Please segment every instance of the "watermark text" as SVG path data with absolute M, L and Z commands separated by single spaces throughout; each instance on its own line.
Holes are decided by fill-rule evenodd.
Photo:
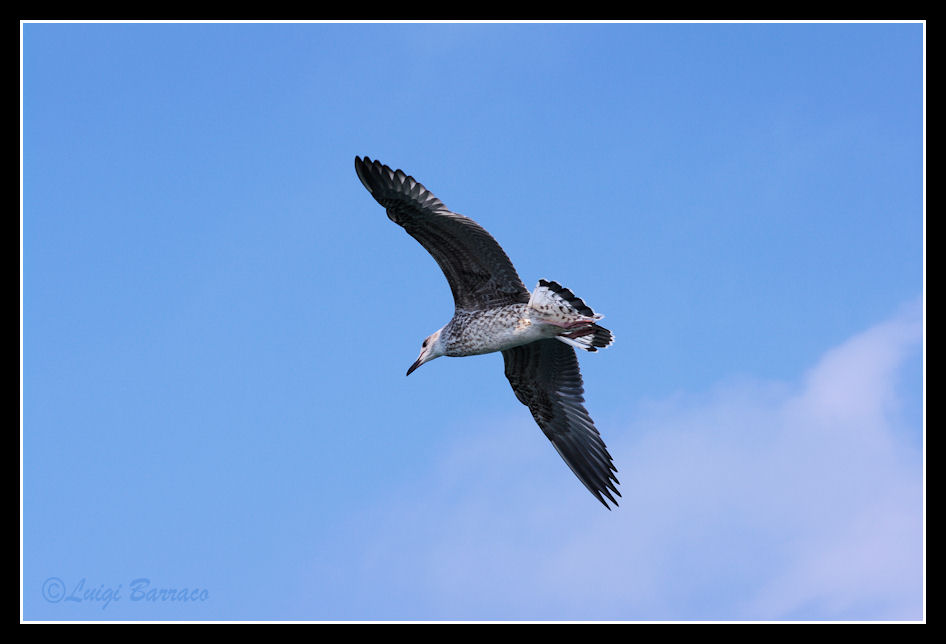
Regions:
M 125 584 L 109 585 L 104 583 L 96 584 L 84 577 L 73 583 L 68 584 L 59 577 L 49 577 L 44 581 L 41 591 L 43 598 L 49 603 L 62 603 L 85 604 L 99 606 L 103 611 L 116 602 L 131 602 L 143 604 L 178 604 L 207 602 L 211 596 L 207 588 L 174 586 L 152 583 L 152 579 L 145 577 L 136 578 Z

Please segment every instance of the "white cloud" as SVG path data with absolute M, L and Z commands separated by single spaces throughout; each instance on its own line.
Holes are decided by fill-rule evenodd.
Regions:
M 921 619 L 923 575 L 922 459 L 900 419 L 898 389 L 903 363 L 917 351 L 922 335 L 918 303 L 828 352 L 798 384 L 729 382 L 702 396 L 683 395 L 636 409 L 624 434 L 608 430 L 609 445 L 621 468 L 622 508 L 608 513 L 568 476 L 525 413 L 494 423 L 492 431 L 471 425 L 437 469 L 420 477 L 415 491 L 401 489 L 384 500 L 415 498 L 411 505 L 386 509 L 385 529 L 371 546 L 373 561 L 363 572 L 383 587 L 383 575 L 411 575 L 412 584 L 399 583 L 400 597 L 387 599 L 389 611 L 407 618 L 464 619 Z

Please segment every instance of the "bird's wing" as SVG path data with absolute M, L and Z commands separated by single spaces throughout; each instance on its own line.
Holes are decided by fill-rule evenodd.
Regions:
M 509 304 L 528 302 L 530 295 L 504 251 L 491 235 L 473 220 L 448 210 L 441 201 L 417 181 L 400 170 L 395 171 L 380 162 L 355 157 L 355 168 L 359 179 L 376 200 L 385 208 L 390 219 L 401 226 L 431 254 L 440 266 L 451 288 L 457 310 L 481 310 Z
M 573 348 L 552 338 L 504 350 L 505 372 L 518 399 L 529 408 L 536 422 L 571 469 L 594 496 L 610 509 L 604 497 L 618 505 L 611 493 L 621 496 L 615 486 L 619 483 L 614 474 L 617 470 L 608 451 L 583 403 L 583 385 L 577 358 Z

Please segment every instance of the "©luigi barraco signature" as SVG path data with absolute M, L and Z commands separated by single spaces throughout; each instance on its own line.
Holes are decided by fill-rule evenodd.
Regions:
M 89 584 L 85 576 L 70 587 L 60 577 L 49 577 L 42 585 L 42 596 L 49 603 L 84 603 L 98 605 L 104 610 L 112 603 L 127 600 L 140 603 L 169 604 L 199 603 L 209 601 L 209 590 L 200 588 L 178 587 L 161 587 L 153 586 L 149 578 L 135 578 L 125 588 L 122 583 L 115 586 Z

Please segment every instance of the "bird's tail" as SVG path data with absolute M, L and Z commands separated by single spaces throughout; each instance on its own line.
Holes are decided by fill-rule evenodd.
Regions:
M 542 279 L 534 290 L 528 305 L 537 312 L 539 318 L 548 323 L 561 328 L 562 332 L 556 337 L 563 342 L 590 352 L 606 347 L 613 343 L 613 334 L 607 329 L 595 323 L 602 315 L 596 313 L 571 291 L 556 282 Z

